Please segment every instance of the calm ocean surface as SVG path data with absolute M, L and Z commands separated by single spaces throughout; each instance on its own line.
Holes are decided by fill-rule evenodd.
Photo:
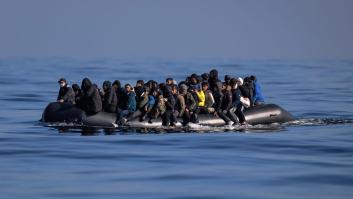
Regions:
M 308 61 L 250 60 L 219 60 L 167 61 L 159 60 L 127 61 L 115 59 L 93 60 L 78 60 L 61 58 L 39 59 L 0 59 L 0 198 L 154 198 L 244 198 L 248 199 L 263 198 L 321 198 L 353 198 L 353 60 Z M 164 81 L 167 76 L 171 76 L 178 80 L 184 79 L 187 74 L 207 72 L 214 68 L 218 69 L 222 77 L 227 73 L 234 76 L 257 75 L 267 101 L 282 106 L 299 119 L 294 123 L 239 132 L 221 132 L 217 129 L 189 132 L 149 133 L 117 131 L 109 134 L 100 129 L 91 136 L 86 136 L 79 128 L 62 132 L 54 128 L 44 126 L 39 121 L 43 110 L 48 103 L 56 100 L 58 89 L 57 79 L 64 77 L 71 83 L 80 83 L 84 77 L 89 77 L 100 86 L 104 80 L 120 79 L 124 83 L 135 84 L 137 79 Z

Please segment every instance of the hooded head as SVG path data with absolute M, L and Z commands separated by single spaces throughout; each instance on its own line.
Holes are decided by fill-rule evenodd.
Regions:
M 163 95 L 164 97 L 168 97 L 172 92 L 171 87 L 169 86 L 165 86 L 163 90 Z
M 79 85 L 75 84 L 74 85 L 73 83 L 72 88 L 74 91 L 75 92 L 80 92 L 80 88 Z
M 88 78 L 84 78 L 82 81 L 81 87 L 82 88 L 80 89 L 85 91 L 91 88 L 92 87 L 92 83 Z
M 240 86 L 242 86 L 244 82 L 242 78 L 240 77 L 237 78 L 238 84 Z
M 231 80 L 230 78 L 229 85 L 234 89 L 236 89 L 238 84 L 238 80 L 234 78 L 232 78 Z
M 111 89 L 111 82 L 109 81 L 104 81 L 102 86 L 103 90 L 105 90 L 106 91 Z
M 119 80 L 115 80 L 112 85 L 112 86 L 116 86 L 117 88 L 121 88 L 121 84 Z
M 215 69 L 214 69 L 210 71 L 209 75 L 209 79 L 214 80 L 218 80 L 218 71 Z
M 229 84 L 230 80 L 231 80 L 231 76 L 227 75 L 225 75 L 224 80 L 225 83 L 228 84 Z

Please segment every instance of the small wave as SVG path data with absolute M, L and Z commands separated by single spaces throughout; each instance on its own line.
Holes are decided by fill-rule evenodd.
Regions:
M 353 124 L 353 119 L 345 119 L 327 118 L 310 118 L 308 119 L 300 119 L 290 122 L 289 122 L 285 124 L 291 125 L 308 126 L 328 125 L 346 124 Z

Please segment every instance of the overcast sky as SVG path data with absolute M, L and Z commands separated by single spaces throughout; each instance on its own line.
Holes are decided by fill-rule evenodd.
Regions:
M 124 1 L 116 0 L 0 0 L 0 58 L 13 57 L 49 57 L 54 56 L 80 58 L 174 58 L 178 59 L 195 58 L 221 58 L 260 59 L 266 58 L 285 59 L 353 58 L 353 0 L 213 0 L 177 0 L 173 1 L 165 0 L 128 0 Z

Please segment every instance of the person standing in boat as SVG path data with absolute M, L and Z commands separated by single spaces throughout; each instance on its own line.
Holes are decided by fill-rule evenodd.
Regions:
M 73 90 L 67 83 L 66 79 L 62 78 L 60 78 L 58 82 L 60 86 L 60 88 L 57 99 L 57 102 L 61 103 L 65 102 L 73 104 L 75 104 L 75 94 Z
M 102 102 L 101 97 L 98 90 L 87 77 L 82 80 L 81 89 L 82 94 L 81 96 L 79 105 L 81 109 L 83 109 L 86 113 L 91 115 L 99 112 L 102 111 Z
M 102 99 L 103 109 L 105 112 L 114 113 L 116 112 L 117 108 L 117 97 L 116 93 L 114 89 L 112 89 L 111 82 L 109 81 L 104 81 L 102 86 L 103 90 L 103 94 Z
M 257 79 L 256 76 L 252 76 L 249 78 L 253 81 L 254 89 L 254 105 L 256 106 L 265 104 L 265 100 L 262 93 L 261 89 L 261 85 L 259 84 Z
M 214 69 L 210 71 L 209 76 L 209 88 L 213 95 L 215 102 L 213 106 L 215 109 L 215 114 L 216 116 L 221 109 L 221 108 L 223 96 L 222 87 L 222 82 L 219 80 L 218 75 L 218 71 L 215 69 Z

